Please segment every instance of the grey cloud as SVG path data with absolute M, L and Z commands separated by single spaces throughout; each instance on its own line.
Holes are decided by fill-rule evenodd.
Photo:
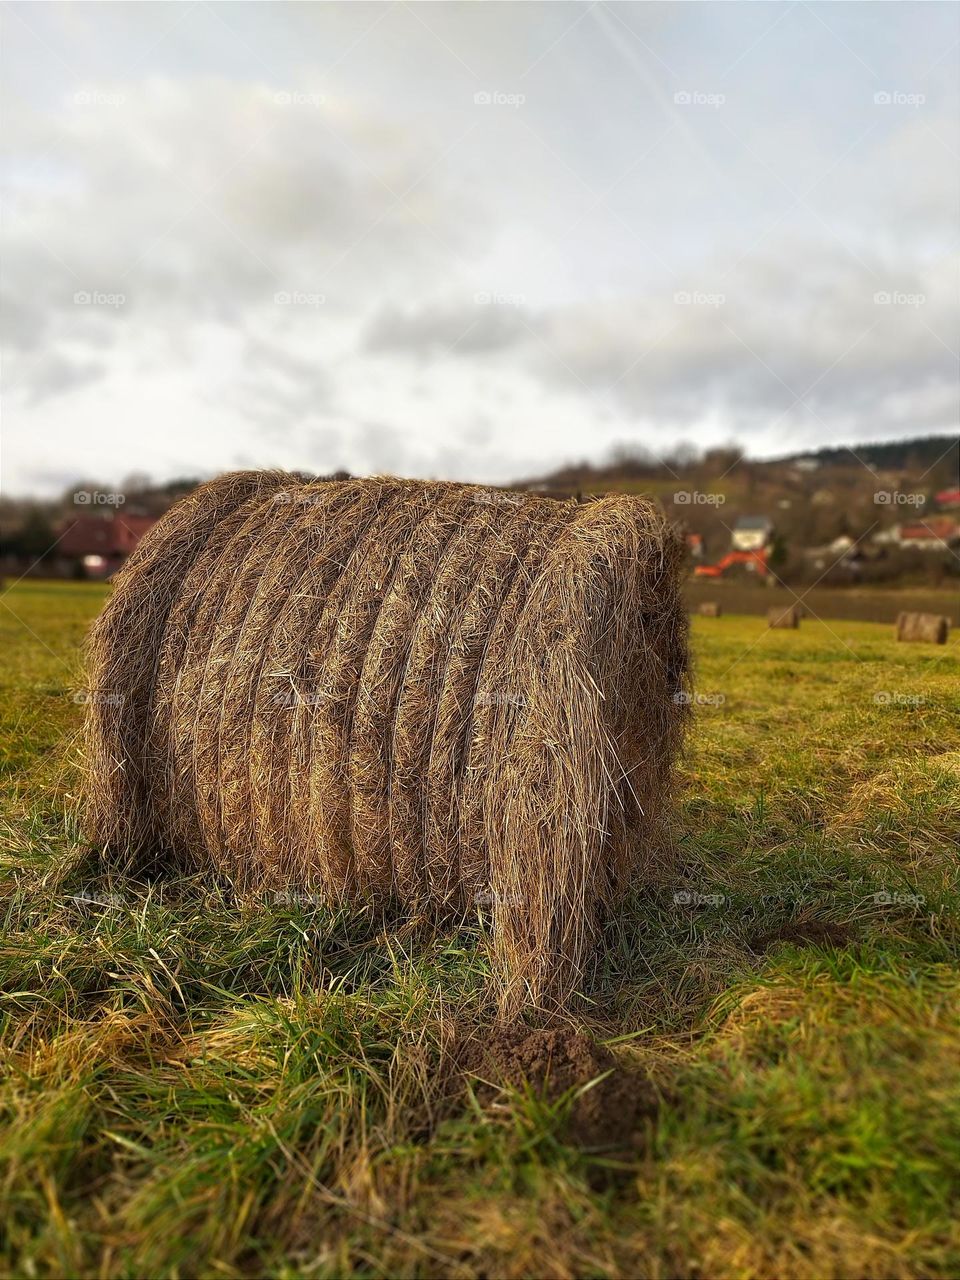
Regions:
M 526 308 L 479 308 L 439 304 L 404 313 L 386 309 L 375 318 L 367 333 L 368 350 L 467 362 L 481 357 L 525 369 L 547 387 L 585 397 L 596 411 L 694 428 L 711 408 L 726 413 L 733 425 L 748 432 L 761 430 L 783 415 L 787 423 L 821 419 L 858 434 L 911 429 L 911 414 L 924 416 L 923 427 L 948 428 L 956 388 L 954 363 L 948 349 L 956 312 L 941 263 L 899 261 L 892 267 L 879 257 L 860 265 L 839 246 L 782 239 L 747 261 L 726 280 L 716 263 L 688 273 L 685 303 L 668 294 L 640 299 L 556 307 L 536 313 Z M 876 295 L 890 295 L 890 303 L 876 302 Z M 479 309 L 484 321 L 470 328 Z
M 803 5 L 793 8 L 768 40 L 758 6 L 714 6 L 692 27 L 676 5 L 633 6 L 613 22 L 598 11 L 572 30 L 566 5 L 432 6 L 425 22 L 402 5 L 382 8 L 377 25 L 356 6 L 237 6 L 215 19 L 200 5 L 169 42 L 148 5 L 134 30 L 116 7 L 33 7 L 39 42 L 14 23 L 10 37 L 53 72 L 23 75 L 6 94 L 11 202 L 5 225 L 4 323 L 22 477 L 29 472 L 34 421 L 43 421 L 70 450 L 72 392 L 95 417 L 99 460 L 136 446 L 110 435 L 136 401 L 139 373 L 157 390 L 157 413 L 181 415 L 170 444 L 175 459 L 191 448 L 189 408 L 208 397 L 206 434 L 195 441 L 205 465 L 236 452 L 329 466 L 468 476 L 541 471 L 570 451 L 602 450 L 612 438 L 736 433 L 752 447 L 778 432 L 808 433 L 810 442 L 948 428 L 955 421 L 955 267 L 943 253 L 956 234 L 956 64 L 941 55 L 955 35 L 955 18 L 939 6 L 836 10 L 831 23 L 884 84 L 909 90 L 923 68 L 924 108 L 874 107 L 874 80 Z M 138 63 L 130 82 L 97 86 L 123 103 L 77 107 L 51 49 L 92 74 Z M 707 113 L 674 105 L 676 88 L 725 89 L 724 109 Z M 122 310 L 74 306 L 76 290 L 123 291 Z M 474 290 L 496 284 L 528 297 L 529 305 L 476 304 Z M 475 91 L 524 89 L 521 109 L 474 105 Z M 325 294 L 317 312 L 273 305 L 278 291 Z M 874 306 L 874 292 L 922 292 L 922 308 Z M 724 293 L 723 307 L 676 304 L 677 290 Z M 298 87 L 328 94 L 322 108 L 275 97 Z M 98 378 L 111 393 L 110 412 L 97 413 Z
M 29 388 L 29 403 L 36 405 L 46 399 L 66 393 L 96 381 L 106 373 L 106 366 L 100 361 L 87 359 L 76 360 L 55 350 L 49 350 L 34 358 L 26 372 L 26 381 Z
M 481 294 L 474 303 L 433 307 L 426 305 L 405 310 L 392 306 L 383 307 L 369 322 L 363 344 L 369 352 L 400 352 L 423 357 L 456 353 L 467 357 L 501 351 L 521 344 L 529 333 L 528 323 L 519 307 L 491 301 L 489 294 Z
M 7 261 L 5 321 L 8 342 L 25 353 L 70 342 L 110 348 L 122 332 L 107 317 L 73 307 L 73 293 L 82 290 L 125 294 L 127 316 L 136 312 L 137 340 L 174 334 L 203 321 L 236 326 L 251 309 L 272 307 L 276 292 L 323 293 L 331 310 L 354 310 L 368 287 L 406 289 L 438 262 L 437 228 L 457 253 L 485 237 L 476 200 L 467 201 L 430 168 L 436 150 L 425 137 L 365 114 L 348 103 L 332 102 L 323 110 L 279 104 L 265 88 L 209 79 L 190 83 L 147 81 L 124 87 L 122 106 L 98 113 L 65 106 L 57 122 L 56 170 L 38 184 L 29 167 L 38 129 L 33 118 L 20 112 L 20 134 L 12 139 L 14 200 L 4 233 Z

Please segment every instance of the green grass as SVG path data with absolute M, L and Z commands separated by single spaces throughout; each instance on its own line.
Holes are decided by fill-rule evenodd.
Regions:
M 576 1097 L 546 1098 L 530 1086 L 491 1091 L 459 1076 L 450 1041 L 482 1024 L 485 957 L 476 931 L 428 939 L 382 936 L 363 912 L 332 914 L 274 901 L 240 903 L 209 882 L 111 878 L 79 840 L 75 823 L 78 641 L 105 594 L 98 586 L 28 583 L 0 595 L 3 929 L 0 957 L 0 1273 L 28 1276 L 884 1277 L 956 1275 L 960 1269 L 960 922 L 956 843 L 960 773 L 958 649 L 893 644 L 889 626 L 805 619 L 799 632 L 768 632 L 759 618 L 694 619 L 699 704 L 682 770 L 678 868 L 660 883 L 644 887 L 608 932 L 601 965 L 579 1020 L 658 1101 L 627 1153 L 579 1148 L 566 1127 Z

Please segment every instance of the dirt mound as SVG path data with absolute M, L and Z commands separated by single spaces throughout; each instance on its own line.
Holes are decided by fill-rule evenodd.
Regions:
M 754 935 L 747 944 L 753 952 L 758 954 L 766 952 L 782 942 L 798 945 L 814 945 L 841 948 L 847 945 L 852 940 L 853 934 L 849 927 L 837 922 L 811 920 L 802 920 L 787 923 L 775 929 Z
M 464 1045 L 459 1061 L 460 1069 L 478 1081 L 478 1093 L 483 1101 L 502 1087 L 521 1088 L 528 1084 L 552 1102 L 594 1080 L 598 1082 L 574 1099 L 569 1116 L 566 1138 L 586 1150 L 635 1151 L 646 1146 L 648 1121 L 657 1115 L 659 1097 L 648 1081 L 620 1067 L 611 1052 L 585 1034 L 558 1028 L 494 1027 L 485 1032 L 483 1040 L 472 1040 Z

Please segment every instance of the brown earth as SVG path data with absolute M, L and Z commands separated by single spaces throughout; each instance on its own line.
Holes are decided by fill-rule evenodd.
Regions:
M 500 1088 L 531 1086 L 552 1102 L 592 1081 L 598 1081 L 572 1101 L 565 1135 L 568 1141 L 585 1149 L 634 1152 L 646 1146 L 648 1125 L 657 1115 L 660 1100 L 654 1087 L 642 1077 L 619 1066 L 613 1054 L 587 1035 L 564 1028 L 531 1029 L 523 1026 L 504 1026 L 487 1029 L 482 1040 L 472 1039 L 461 1046 L 458 1064 L 464 1074 L 474 1077 L 480 1101 L 489 1101 Z
M 753 952 L 760 953 L 765 952 L 781 942 L 793 943 L 799 945 L 811 944 L 815 945 L 841 947 L 846 946 L 851 940 L 853 935 L 849 927 L 839 923 L 813 920 L 798 920 L 783 925 L 773 930 L 755 935 L 749 939 L 748 945 Z

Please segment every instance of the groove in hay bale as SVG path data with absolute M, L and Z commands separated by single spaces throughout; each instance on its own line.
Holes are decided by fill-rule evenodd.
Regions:
M 799 606 L 775 606 L 770 608 L 767 615 L 768 627 L 772 629 L 798 629 L 800 620 L 801 611 Z
M 391 479 L 311 482 L 281 473 L 244 473 L 205 485 L 173 509 L 127 561 L 88 642 L 87 815 L 91 837 L 119 857 L 159 857 L 175 868 L 215 870 L 242 891 L 307 889 L 329 904 L 366 904 L 391 920 L 417 916 L 442 921 L 481 914 L 492 930 L 493 979 L 502 1010 L 561 1007 L 579 986 L 602 924 L 624 892 L 664 859 L 674 761 L 685 724 L 686 616 L 679 590 L 683 546 L 658 509 L 644 499 L 616 494 L 584 504 L 457 485 Z
M 903 642 L 921 642 L 937 644 L 946 644 L 949 632 L 949 620 L 946 616 L 929 613 L 915 612 L 902 612 L 898 614 L 895 628 L 896 640 Z

